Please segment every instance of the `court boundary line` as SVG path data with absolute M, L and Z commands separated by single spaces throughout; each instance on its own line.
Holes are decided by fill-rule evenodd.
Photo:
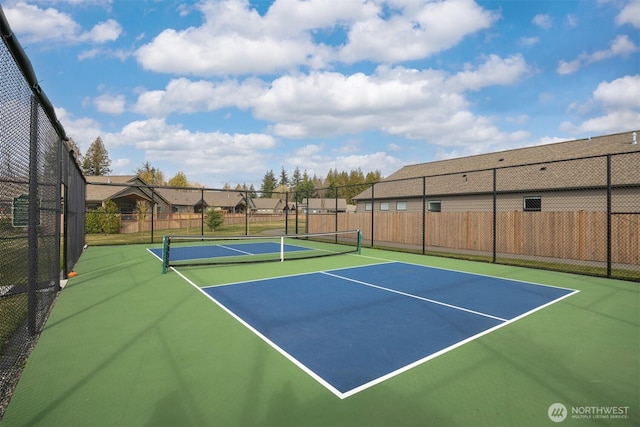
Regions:
M 400 263 L 436 269 L 440 270 L 484 277 L 515 282 L 559 289 L 577 292 L 581 292 L 575 289 L 566 287 L 518 279 L 514 279 L 498 276 L 483 273 L 479 273 L 455 269 L 422 264 L 414 262 L 392 260 L 384 258 L 364 255 L 358 255 L 365 258 L 383 261 Z M 525 270 L 535 270 L 533 268 L 516 266 L 518 268 Z M 565 274 L 573 274 L 550 270 L 546 270 L 544 271 Z M 472 261 L 467 261 L 469 262 L 482 264 L 482 262 Z M 503 265 L 501 264 L 491 264 L 494 265 Z
M 359 254 L 345 253 L 346 256 L 355 256 L 380 261 L 379 263 L 348 267 L 341 267 L 336 269 L 322 270 L 325 271 L 337 271 L 346 269 L 364 267 L 372 265 L 380 265 L 388 263 L 400 263 L 441 270 L 496 279 L 522 283 L 571 291 L 576 294 L 581 291 L 571 288 L 524 280 L 508 278 L 499 276 L 456 269 L 422 264 L 414 262 L 400 261 L 391 259 Z M 317 272 L 317 271 L 307 273 L 299 273 L 290 275 L 267 277 L 269 278 L 255 279 L 245 281 L 235 282 L 213 285 L 204 286 L 203 289 L 211 287 L 231 285 L 269 279 L 274 279 L 282 277 L 287 277 L 299 275 L 303 275 Z M 151 250 L 151 248 L 146 249 L 162 262 L 162 259 L 156 256 Z M 530 270 L 530 268 L 524 267 L 517 267 L 526 270 Z M 556 272 L 562 274 L 572 274 L 570 273 Z M 548 272 L 554 272 L 550 270 Z
M 477 339 L 481 337 L 513 323 L 537 311 L 547 307 L 573 295 L 580 291 L 574 290 L 574 291 L 531 310 L 497 325 L 491 328 L 485 330 L 440 350 L 414 362 L 369 382 L 355 388 L 347 392 L 343 393 L 343 399 L 365 390 L 371 387 L 410 370 L 424 363 Z
M 224 245 L 213 245 L 213 247 L 220 247 L 229 250 L 233 252 L 238 252 L 242 254 L 249 255 L 256 255 L 255 253 L 251 252 L 244 251 L 237 249 Z M 215 258 L 217 257 L 212 257 Z
M 374 284 L 346 277 L 333 274 L 322 270 L 319 274 L 323 274 L 340 279 L 352 282 L 366 286 L 412 298 L 457 310 L 466 312 L 504 322 L 509 320 L 500 317 L 454 305 L 416 295 Z
M 267 277 L 247 280 L 220 284 L 208 285 L 201 287 L 204 289 L 242 284 L 255 282 L 268 280 L 272 280 L 291 277 L 304 276 L 324 272 L 340 271 L 341 270 L 358 268 L 369 267 L 373 265 L 382 265 L 392 263 L 396 263 L 396 261 L 389 261 L 373 264 L 369 264 L 357 266 L 345 267 L 340 267 L 338 268 L 319 271 L 315 271 L 300 273 L 296 273 L 285 275 Z
M 346 396 L 317 374 L 301 362 L 279 346 L 227 307 L 215 298 L 204 291 L 204 290 L 173 267 L 169 267 L 173 271 L 189 284 L 194 287 L 202 294 L 221 308 L 249 330 L 278 352 L 308 375 L 334 394 L 341 399 L 344 399 Z
M 364 257 L 382 262 L 357 266 L 345 267 L 334 269 L 255 279 L 244 281 L 200 287 L 175 268 L 169 268 L 189 284 L 235 319 L 262 340 L 341 400 L 345 399 L 423 364 L 429 361 L 497 330 L 576 294 L 581 291 L 574 289 L 496 276 L 419 264 L 376 257 L 364 256 Z M 571 292 L 496 325 L 440 350 L 427 356 L 345 392 L 341 392 L 301 362 L 256 329 L 215 298 L 207 293 L 205 289 L 236 284 L 249 283 L 274 279 L 293 277 L 334 271 L 388 264 L 394 263 L 414 265 L 426 268 L 430 268 L 515 282 L 566 290 Z M 352 280 L 341 276 L 335 277 L 345 280 Z M 156 255 L 148 249 L 151 254 Z

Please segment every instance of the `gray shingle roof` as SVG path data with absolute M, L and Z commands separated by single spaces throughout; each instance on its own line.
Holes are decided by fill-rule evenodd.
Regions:
M 86 191 L 86 200 L 90 202 L 101 202 L 134 193 L 145 197 L 143 193 L 130 186 L 136 184 L 143 184 L 145 183 L 134 175 L 121 175 L 117 176 L 85 176 L 87 182 Z M 113 184 L 111 185 L 100 185 L 102 184 Z
M 307 207 L 307 201 L 308 203 L 308 210 L 336 210 L 336 198 L 311 198 L 309 199 L 305 199 L 297 205 L 301 208 Z M 347 207 L 346 199 L 342 198 L 337 199 L 337 211 L 346 211 Z
M 204 192 L 199 188 L 170 189 L 168 188 L 159 188 L 155 190 L 166 199 L 169 204 L 176 206 L 195 206 L 204 198 L 205 204 L 210 207 L 225 208 L 232 208 L 244 203 L 244 193 L 236 191 L 213 191 L 205 190 Z
M 374 198 L 391 198 L 422 195 L 423 187 L 422 176 L 427 176 L 426 185 L 428 194 L 467 194 L 493 191 L 493 168 L 499 168 L 497 174 L 497 184 L 500 191 L 509 191 L 539 189 L 550 189 L 601 186 L 606 184 L 606 157 L 592 158 L 609 154 L 631 153 L 627 156 L 620 156 L 620 160 L 615 168 L 617 184 L 639 183 L 638 165 L 640 164 L 640 144 L 632 144 L 633 131 L 597 137 L 536 146 L 466 157 L 409 165 L 393 173 L 374 187 Z M 370 188 L 353 198 L 362 200 L 372 198 Z M 569 162 L 564 160 L 583 158 Z

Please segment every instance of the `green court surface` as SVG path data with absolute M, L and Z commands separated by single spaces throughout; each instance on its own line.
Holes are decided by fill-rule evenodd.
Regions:
M 482 426 L 608 425 L 623 426 L 640 425 L 640 285 L 636 283 L 496 265 L 364 249 L 361 255 L 343 255 L 319 259 L 232 266 L 185 268 L 179 270 L 199 287 L 379 262 L 382 258 L 575 289 L 580 292 L 344 399 L 340 399 L 173 271 L 161 274 L 161 262 L 142 246 L 88 247 L 80 259 L 74 276 L 61 292 L 43 332 L 26 365 L 1 425 L 14 426 Z M 566 410 L 564 422 L 553 422 L 548 412 L 558 410 L 557 402 Z

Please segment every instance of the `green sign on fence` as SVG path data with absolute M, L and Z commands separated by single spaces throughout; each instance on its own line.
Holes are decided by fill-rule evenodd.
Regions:
M 12 222 L 13 227 L 24 227 L 28 226 L 29 218 L 29 194 L 23 194 L 13 198 Z

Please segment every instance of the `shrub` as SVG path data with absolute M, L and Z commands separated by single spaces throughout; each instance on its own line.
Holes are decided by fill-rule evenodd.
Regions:
M 206 224 L 210 231 L 213 231 L 223 225 L 224 221 L 224 216 L 222 211 L 211 208 L 207 210 L 205 218 Z
M 115 234 L 119 232 L 120 228 L 120 217 L 117 205 L 111 200 L 107 200 L 104 205 L 94 211 L 87 212 L 85 220 L 85 233 L 90 234 L 102 233 L 109 234 Z

